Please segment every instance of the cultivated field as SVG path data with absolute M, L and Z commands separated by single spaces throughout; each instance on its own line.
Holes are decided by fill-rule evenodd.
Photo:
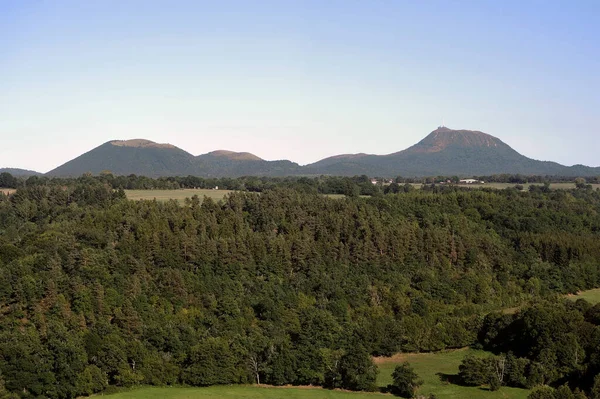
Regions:
M 592 304 L 596 304 L 600 303 L 600 288 L 595 288 L 597 289 L 585 290 L 587 291 L 582 291 L 575 295 L 568 295 L 567 298 L 571 300 L 575 301 L 578 299 L 584 299 L 590 303 Z
M 384 387 L 392 382 L 391 374 L 397 364 L 407 361 L 411 364 L 424 383 L 418 393 L 426 396 L 433 393 L 440 399 L 525 399 L 530 391 L 522 389 L 503 387 L 498 391 L 493 392 L 481 387 L 468 387 L 452 384 L 448 381 L 456 377 L 460 363 L 465 355 L 486 356 L 490 353 L 469 349 L 463 349 L 434 353 L 408 354 L 399 354 L 389 358 L 376 358 L 375 362 L 380 370 L 377 382 L 378 386 Z M 112 399 L 196 399 L 231 398 L 254 399 L 288 398 L 295 399 L 373 399 L 392 396 L 388 394 L 357 392 L 334 391 L 326 390 L 316 387 L 289 387 L 241 386 L 232 385 L 201 388 L 182 388 L 178 387 L 164 388 L 143 388 L 106 396 Z
M 181 189 L 179 190 L 125 190 L 128 199 L 135 200 L 151 200 L 155 199 L 158 201 L 167 201 L 171 199 L 174 199 L 182 203 L 186 198 L 190 198 L 196 194 L 201 200 L 205 196 L 216 200 L 220 200 L 233 191 L 227 190 L 199 189 Z

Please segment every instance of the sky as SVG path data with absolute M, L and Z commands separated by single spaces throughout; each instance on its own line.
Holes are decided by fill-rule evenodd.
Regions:
M 362 152 L 385 155 L 414 145 L 444 121 L 449 128 L 479 130 L 494 135 L 528 157 L 567 164 L 600 165 L 600 1 L 558 1 L 451 1 L 336 0 L 222 1 L 0 0 L 0 167 L 18 167 L 45 172 L 109 140 L 140 138 L 176 145 L 195 155 L 219 149 L 251 152 L 267 160 L 288 159 L 304 165 L 335 154 Z

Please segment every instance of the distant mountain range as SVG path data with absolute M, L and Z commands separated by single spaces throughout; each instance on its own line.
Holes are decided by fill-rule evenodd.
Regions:
M 479 131 L 455 130 L 440 126 L 416 144 L 402 151 L 386 155 L 348 154 L 333 156 L 305 166 L 287 160 L 267 161 L 249 153 L 219 150 L 196 156 L 170 144 L 160 144 L 141 139 L 122 141 L 118 140 L 108 142 L 46 173 L 50 176 L 79 176 L 88 172 L 95 174 L 110 172 L 116 175 L 136 174 L 152 177 L 193 175 L 207 177 L 234 177 L 246 175 L 269 176 L 308 175 L 336 175 L 345 176 L 362 175 L 388 177 L 399 176 L 411 177 L 443 175 L 465 176 L 498 174 L 502 173 L 532 175 L 582 176 L 600 175 L 600 168 L 577 165 L 568 167 L 554 162 L 533 160 L 520 154 L 498 138 Z

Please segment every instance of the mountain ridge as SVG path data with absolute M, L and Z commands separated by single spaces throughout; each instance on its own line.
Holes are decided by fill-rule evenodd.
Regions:
M 440 126 L 414 145 L 400 151 L 384 155 L 377 155 L 364 153 L 335 155 L 303 166 L 289 160 L 267 161 L 251 153 L 218 150 L 196 156 L 170 144 L 159 144 L 146 139 L 112 140 L 97 147 L 47 173 L 50 176 L 78 176 L 87 172 L 97 174 L 106 171 L 116 174 L 134 174 L 152 177 L 192 175 L 208 177 L 236 177 L 246 175 L 266 176 L 315 175 L 325 174 L 346 176 L 363 175 L 388 177 L 399 176 L 412 176 L 455 175 L 459 176 L 499 174 L 503 173 L 533 175 L 588 176 L 600 174 L 600 168 L 581 165 L 565 166 L 555 162 L 534 160 L 519 153 L 499 138 L 477 130 L 455 129 Z

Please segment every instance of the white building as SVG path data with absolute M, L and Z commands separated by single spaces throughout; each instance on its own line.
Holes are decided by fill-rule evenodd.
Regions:
M 485 182 L 473 179 L 462 179 L 458 181 L 460 182 L 458 183 L 465 184 L 478 184 L 476 183 L 482 184 Z

